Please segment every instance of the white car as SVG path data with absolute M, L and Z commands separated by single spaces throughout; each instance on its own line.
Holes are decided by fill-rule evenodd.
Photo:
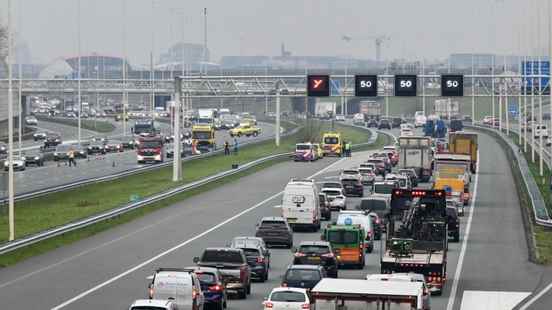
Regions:
M 170 300 L 145 299 L 140 299 L 142 300 L 136 300 L 129 308 L 129 310 L 141 310 L 145 309 L 166 310 L 177 310 L 177 307 L 174 301 Z
M 343 179 L 355 179 L 360 181 L 361 180 L 361 176 L 359 170 L 357 169 L 346 169 L 342 171 L 339 178 L 340 182 Z
M 376 178 L 376 175 L 373 168 L 364 168 L 362 167 L 358 169 L 361 175 L 361 183 L 364 185 L 372 185 Z
M 330 209 L 333 210 L 345 210 L 346 208 L 346 197 L 343 192 L 344 191 L 340 188 L 323 188 L 322 187 L 321 192 L 325 194 L 328 200 Z
M 345 115 L 336 115 L 335 118 L 336 121 L 344 121 L 346 120 Z
M 423 111 L 416 111 L 415 114 L 415 120 L 414 125 L 417 129 L 417 127 L 422 127 L 426 124 L 427 118 L 424 114 Z
M 26 168 L 26 164 L 24 160 L 20 159 L 14 159 L 12 160 L 13 164 L 13 170 L 16 171 L 24 171 Z M 4 170 L 7 171 L 9 170 L 9 161 L 6 159 L 4 162 Z
M 263 309 L 266 310 L 300 310 L 311 309 L 311 303 L 308 295 L 306 289 L 301 288 L 283 287 L 273 288 L 268 298 L 263 302 Z
M 36 126 L 38 123 L 38 121 L 36 117 L 34 116 L 27 116 L 26 118 L 25 116 L 25 121 L 26 125 L 31 125 Z

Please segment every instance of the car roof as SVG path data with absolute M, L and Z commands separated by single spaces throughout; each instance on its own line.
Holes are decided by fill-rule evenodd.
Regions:
M 330 246 L 330 243 L 326 241 L 304 241 L 300 242 L 299 246 L 315 245 L 316 246 Z
M 281 221 L 285 222 L 286 221 L 285 218 L 277 216 L 272 216 L 268 217 L 263 217 L 261 220 L 261 222 L 266 221 Z
M 302 288 L 288 287 L 277 287 L 272 289 L 271 293 L 278 292 L 282 292 L 289 291 L 301 293 L 305 294 L 307 293 L 306 289 Z
M 139 299 L 134 302 L 131 306 L 132 307 L 143 306 L 162 307 L 166 307 L 173 301 L 169 300 L 151 299 Z
M 306 265 L 292 265 L 288 266 L 287 270 L 319 270 L 323 268 L 321 265 L 310 265 L 304 264 Z

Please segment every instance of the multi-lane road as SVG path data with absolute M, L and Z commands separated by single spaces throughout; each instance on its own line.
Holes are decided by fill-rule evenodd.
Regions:
M 136 156 L 134 151 L 126 151 L 119 153 L 112 153 L 104 155 L 90 156 L 86 159 L 77 160 L 78 164 L 77 168 L 67 166 L 66 163 L 46 162 L 43 167 L 29 167 L 27 170 L 15 173 L 16 194 L 31 192 L 54 186 L 66 184 L 87 179 L 100 177 L 134 169 L 145 166 L 136 162 Z M 41 121 L 38 126 L 39 130 L 60 133 L 64 142 L 74 142 L 77 138 L 77 128 L 50 122 Z M 263 133 L 257 138 L 252 138 L 244 137 L 238 138 L 239 143 L 273 136 L 275 133 L 274 125 L 266 123 L 258 123 Z M 115 123 L 116 129 L 110 134 L 100 134 L 90 131 L 84 130 L 81 137 L 102 137 L 106 136 L 116 139 L 122 135 L 122 123 Z M 233 141 L 226 131 L 217 131 L 216 135 L 217 145 L 223 145 L 224 141 Z M 26 141 L 22 148 L 38 148 L 43 142 Z M 169 134 L 169 127 L 167 123 L 158 122 L 161 131 Z
M 291 177 L 314 177 L 319 182 L 333 179 L 342 169 L 354 166 L 367 158 L 368 152 L 354 154 L 352 158 L 341 159 L 327 158 L 314 163 L 284 162 L 224 186 L 217 188 L 92 237 L 23 262 L 15 266 L 0 270 L 0 299 L 13 309 L 124 309 L 135 299 L 144 298 L 146 294 L 147 277 L 157 267 L 181 267 L 193 265 L 192 260 L 207 246 L 224 246 L 234 236 L 253 235 L 256 222 L 263 216 L 279 214 L 280 210 L 274 207 L 279 204 L 283 187 Z M 510 309 L 533 292 L 538 292 L 552 281 L 552 271 L 528 262 L 528 253 L 518 199 L 506 158 L 499 146 L 491 137 L 480 133 L 480 167 L 474 183 L 477 192 L 472 206 L 462 219 L 461 243 L 450 243 L 446 286 L 442 296 L 432 297 L 432 309 Z M 259 309 L 263 299 L 273 287 L 278 286 L 286 266 L 291 262 L 291 251 L 283 249 L 272 249 L 272 260 L 269 282 L 253 284 L 252 293 L 247 300 L 230 300 L 229 309 Z M 363 271 L 347 270 L 340 272 L 340 277 L 361 278 L 369 273 L 379 273 L 379 243 L 373 253 L 367 255 L 367 265 Z M 545 294 L 528 309 L 550 309 L 551 295 Z M 319 233 L 294 233 L 295 245 L 304 240 L 319 240 Z M 357 200 L 349 198 L 348 205 L 353 208 Z

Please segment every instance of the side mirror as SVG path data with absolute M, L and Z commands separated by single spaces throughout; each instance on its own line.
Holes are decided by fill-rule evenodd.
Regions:
M 198 257 L 194 257 L 193 260 L 193 262 L 197 264 L 198 262 L 199 264 L 200 258 Z

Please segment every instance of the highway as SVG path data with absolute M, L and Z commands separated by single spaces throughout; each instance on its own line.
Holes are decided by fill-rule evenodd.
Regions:
M 97 155 L 90 156 L 86 159 L 81 159 L 77 160 L 78 165 L 76 168 L 67 166 L 65 162 L 61 163 L 50 161 L 45 163 L 44 167 L 28 167 L 27 170 L 15 173 L 16 193 L 25 193 L 35 191 L 49 187 L 66 184 L 86 179 L 100 177 L 116 173 L 130 170 L 145 166 L 144 164 L 137 164 L 135 152 L 131 150 L 119 153 L 109 153 L 105 155 Z M 59 124 L 46 122 L 42 122 L 38 125 L 42 128 L 61 133 L 64 140 L 71 140 L 76 137 L 76 128 Z M 257 138 L 269 137 L 274 135 L 274 125 L 266 123 L 259 123 L 263 133 Z M 216 135 L 217 144 L 222 146 L 225 140 L 233 141 L 226 131 L 218 131 Z M 168 124 L 159 122 L 162 132 L 168 132 Z M 123 131 L 117 130 L 107 136 L 117 138 Z M 251 141 L 256 138 L 241 137 L 237 139 L 241 143 L 247 141 Z M 83 136 L 90 134 L 90 136 L 106 136 L 91 132 L 85 132 Z M 118 128 L 119 130 L 121 125 L 116 123 Z M 36 142 L 35 145 L 42 142 Z
M 241 179 L 235 182 L 196 196 L 105 232 L 4 269 L 0 270 L 0 298 L 15 309 L 125 309 L 133 300 L 146 297 L 146 278 L 157 267 L 181 267 L 193 265 L 192 258 L 200 254 L 203 248 L 210 246 L 223 246 L 234 236 L 254 234 L 255 224 L 262 216 L 278 215 L 280 211 L 273 207 L 279 204 L 281 191 L 291 177 L 316 177 L 317 182 L 334 179 L 341 169 L 352 167 L 365 160 L 369 152 L 363 152 L 346 159 L 326 158 L 314 163 L 284 162 Z M 512 299 L 518 302 L 536 289 L 545 286 L 551 278 L 544 268 L 528 262 L 528 251 L 517 197 L 505 156 L 496 142 L 485 134 L 480 134 L 480 167 L 477 179 L 477 195 L 473 206 L 461 220 L 461 243 L 449 243 L 448 280 L 442 296 L 432 296 L 432 309 L 467 310 L 470 303 L 483 301 L 492 306 Z M 263 299 L 273 287 L 278 286 L 285 267 L 291 262 L 291 251 L 283 249 L 271 249 L 272 255 L 270 279 L 265 283 L 254 283 L 251 294 L 247 300 L 230 300 L 229 309 L 259 309 Z M 367 255 L 367 265 L 362 272 L 354 270 L 340 270 L 340 277 L 360 278 L 369 273 L 379 273 L 379 243 L 373 253 Z M 304 240 L 319 240 L 319 233 L 294 233 L 295 245 Z M 536 303 L 530 309 L 550 309 L 543 298 L 542 304 Z M 353 207 L 358 199 L 348 199 L 348 206 Z M 450 298 L 454 286 L 457 293 Z M 466 235 L 468 224 L 471 232 Z M 458 271 L 459 262 L 463 268 Z

